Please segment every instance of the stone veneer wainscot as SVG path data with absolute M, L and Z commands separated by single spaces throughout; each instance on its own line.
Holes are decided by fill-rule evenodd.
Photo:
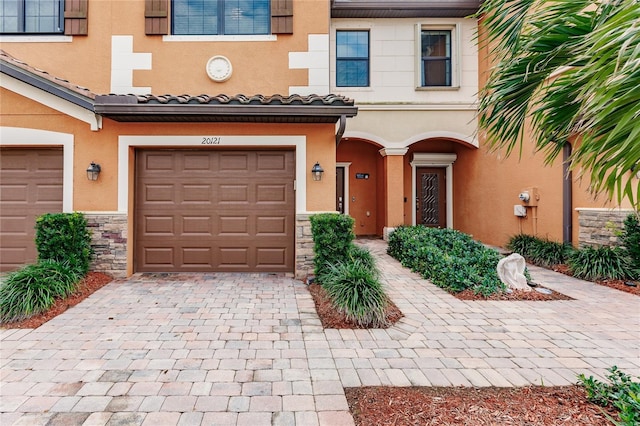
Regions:
M 90 267 L 91 271 L 106 273 L 115 277 L 125 277 L 127 274 L 127 237 L 128 219 L 126 214 L 108 212 L 104 213 L 84 213 L 89 228 L 92 233 L 92 240 L 91 244 L 94 251 L 94 255 Z
M 620 245 L 619 234 L 624 227 L 623 223 L 627 216 L 634 211 L 630 209 L 581 208 L 577 208 L 579 219 L 579 239 L 578 243 L 580 248 L 588 246 L 616 246 Z

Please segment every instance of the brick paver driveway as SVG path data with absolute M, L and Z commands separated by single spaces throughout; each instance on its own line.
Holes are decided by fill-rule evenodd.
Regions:
M 108 285 L 77 306 L 35 330 L 1 330 L 0 425 L 38 425 L 195 425 L 199 424 L 268 425 L 352 425 L 342 386 L 411 385 L 520 386 L 530 384 L 559 385 L 574 384 L 579 373 L 604 377 L 607 368 L 616 365 L 629 374 L 640 375 L 640 305 L 638 297 L 530 266 L 534 280 L 576 299 L 568 301 L 540 302 L 462 302 L 404 269 L 384 253 L 386 246 L 383 241 L 363 241 L 376 255 L 391 297 L 406 315 L 400 323 L 388 330 L 323 330 L 304 283 L 281 275 L 253 274 L 141 274 Z

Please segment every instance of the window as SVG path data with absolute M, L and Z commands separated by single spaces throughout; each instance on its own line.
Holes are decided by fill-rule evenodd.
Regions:
M 339 87 L 369 87 L 369 31 L 339 31 L 336 32 L 336 85 Z
M 176 35 L 262 35 L 270 33 L 271 8 L 269 0 L 173 0 L 172 7 L 172 33 Z
M 421 86 L 425 87 L 434 86 L 452 86 L 452 30 L 428 30 L 422 29 L 421 34 Z
M 56 34 L 63 33 L 64 25 L 64 0 L 2 0 L 0 3 L 0 33 L 5 34 Z

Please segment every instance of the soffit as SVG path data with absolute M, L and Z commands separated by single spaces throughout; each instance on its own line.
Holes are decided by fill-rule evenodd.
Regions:
M 476 13 L 480 6 L 482 0 L 400 0 L 396 1 L 388 0 L 332 0 L 331 15 L 332 18 L 405 18 L 428 17 L 436 18 L 441 17 L 467 17 Z

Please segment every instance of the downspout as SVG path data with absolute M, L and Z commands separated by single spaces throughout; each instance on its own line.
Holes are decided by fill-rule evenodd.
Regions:
M 335 137 L 336 139 L 336 149 L 340 143 L 341 140 L 346 128 L 346 114 L 345 116 L 344 114 L 340 116 L 340 123 Z
M 573 217 L 572 196 L 572 173 L 570 169 L 570 158 L 572 151 L 571 143 L 565 143 L 563 147 L 563 224 L 563 242 L 566 244 L 572 244 L 572 221 Z

